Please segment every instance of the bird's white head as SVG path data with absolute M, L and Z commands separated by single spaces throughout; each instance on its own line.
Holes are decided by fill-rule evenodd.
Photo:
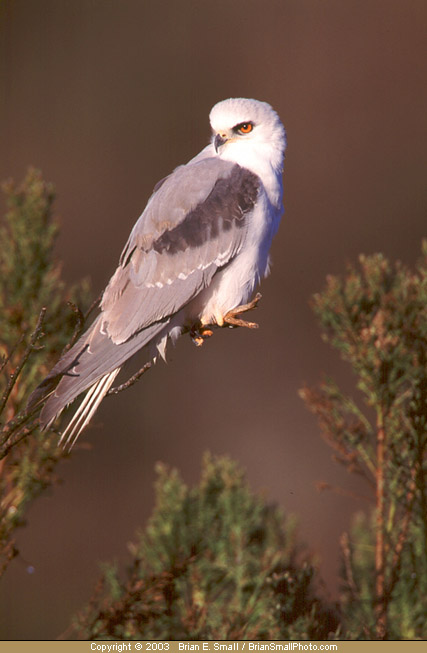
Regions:
M 232 98 L 217 103 L 210 112 L 210 123 L 213 131 L 212 142 L 218 156 L 237 163 L 252 170 L 258 174 L 270 167 L 276 174 L 281 173 L 283 168 L 284 152 L 286 145 L 286 133 L 278 115 L 268 103 L 252 99 L 238 98 Z

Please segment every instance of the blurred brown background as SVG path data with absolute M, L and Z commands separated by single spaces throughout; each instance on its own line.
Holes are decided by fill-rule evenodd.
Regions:
M 331 461 L 331 452 L 321 439 L 315 421 L 296 394 L 303 383 L 315 384 L 325 371 L 351 389 L 352 377 L 333 351 L 322 343 L 308 300 L 323 285 L 326 274 L 343 272 L 346 261 L 355 261 L 359 253 L 381 252 L 410 264 L 418 257 L 425 228 L 426 187 L 425 182 L 427 93 L 424 43 L 427 9 L 425 0 L 223 0 L 208 1 L 8 0 L 1 2 L 0 177 L 22 179 L 30 163 L 56 184 L 62 228 L 57 250 L 69 283 L 89 274 L 96 294 L 104 287 L 116 265 L 122 246 L 157 180 L 196 154 L 209 139 L 208 113 L 213 103 L 234 95 L 269 101 L 281 115 L 289 136 L 284 180 L 286 213 L 273 247 L 273 275 L 262 285 L 263 299 L 256 316 L 260 331 L 222 331 L 198 351 L 186 337 L 171 353 L 169 365 L 160 364 L 129 391 L 105 402 L 84 438 L 94 450 L 78 452 L 59 468 L 64 482 L 35 502 L 18 537 L 22 557 L 14 561 L 1 584 L 0 638 L 54 638 L 69 625 L 70 615 L 85 603 L 99 574 L 99 560 L 126 561 L 126 544 L 152 511 L 155 461 L 161 460 L 179 468 L 187 482 L 197 482 L 202 452 L 228 453 L 246 467 L 251 485 L 299 517 L 301 537 L 317 555 L 329 597 L 337 596 L 338 538 L 364 501 L 316 491 L 315 482 L 325 480 L 359 492 L 358 485 Z

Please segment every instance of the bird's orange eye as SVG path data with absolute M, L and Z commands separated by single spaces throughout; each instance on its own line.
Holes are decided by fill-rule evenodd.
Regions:
M 253 130 L 254 126 L 252 122 L 246 122 L 238 125 L 234 128 L 235 131 L 240 134 L 247 134 L 251 132 Z

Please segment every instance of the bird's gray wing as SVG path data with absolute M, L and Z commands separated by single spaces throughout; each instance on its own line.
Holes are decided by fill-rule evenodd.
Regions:
M 206 158 L 178 168 L 158 185 L 145 210 L 136 224 L 123 251 L 119 266 L 106 289 L 102 301 L 102 329 L 116 345 L 123 343 L 143 329 L 174 314 L 185 305 L 209 283 L 216 271 L 232 259 L 240 249 L 245 236 L 248 218 L 257 200 L 261 182 L 257 176 L 239 165 L 216 158 Z
M 243 240 L 248 219 L 259 194 L 260 181 L 257 176 L 240 166 L 213 158 L 206 158 L 179 168 L 159 184 L 134 228 L 121 256 L 120 263 L 103 296 L 101 314 L 70 350 L 64 355 L 30 397 L 29 409 L 51 394 L 41 413 L 41 422 L 45 425 L 79 394 L 103 377 L 110 374 L 138 351 L 167 330 L 171 317 L 205 287 L 218 269 L 223 266 L 238 252 Z

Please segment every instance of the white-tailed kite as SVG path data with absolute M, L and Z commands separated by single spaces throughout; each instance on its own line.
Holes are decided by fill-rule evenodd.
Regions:
M 100 314 L 78 341 L 59 361 L 32 395 L 28 405 L 33 406 L 48 396 L 40 416 L 41 426 L 47 426 L 79 395 L 85 391 L 86 395 L 60 440 L 71 446 L 92 417 L 125 362 L 144 347 L 145 360 L 155 360 L 159 353 L 164 359 L 167 341 L 189 331 L 198 333 L 197 342 L 210 333 L 209 325 L 245 325 L 238 316 L 245 309 L 256 285 L 269 271 L 269 250 L 283 213 L 282 194 L 282 176 L 286 135 L 279 117 L 269 104 L 251 99 L 235 98 L 216 103 L 209 114 L 213 134 L 210 144 L 185 165 L 180 166 L 157 184 L 145 209 L 133 228 L 116 270 L 103 294 Z

